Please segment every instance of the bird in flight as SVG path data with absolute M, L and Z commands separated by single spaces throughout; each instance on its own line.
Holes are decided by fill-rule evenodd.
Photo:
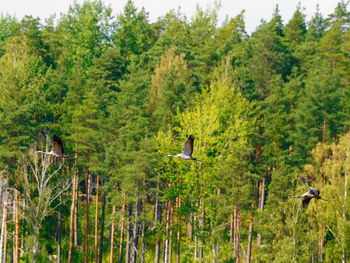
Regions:
M 301 198 L 302 200 L 302 202 L 303 208 L 307 208 L 309 203 L 310 203 L 310 200 L 314 198 L 323 200 L 328 201 L 320 196 L 320 191 L 314 188 L 310 187 L 309 186 L 309 190 L 305 193 L 299 196 L 291 196 L 294 198 Z
M 64 148 L 62 140 L 57 136 L 54 136 L 53 139 L 53 149 L 49 152 L 42 151 L 38 150 L 37 152 L 44 154 L 51 155 L 56 158 L 58 159 L 65 158 L 70 158 L 70 157 L 64 154 Z
M 183 152 L 179 154 L 175 155 L 165 155 L 168 157 L 177 157 L 181 158 L 185 160 L 193 160 L 200 161 L 195 158 L 192 157 L 194 141 L 194 136 L 192 135 L 190 135 L 186 142 L 185 141 Z

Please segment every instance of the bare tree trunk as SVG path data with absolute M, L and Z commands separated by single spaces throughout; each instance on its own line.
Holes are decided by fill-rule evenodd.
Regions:
M 265 197 L 265 180 L 266 182 L 265 176 L 262 181 L 262 182 L 259 183 L 259 210 L 261 213 L 264 209 Z M 257 236 L 257 245 L 260 246 L 261 244 L 262 238 L 261 233 L 258 233 Z
M 110 259 L 109 263 L 113 263 L 114 246 L 114 239 L 115 225 L 114 221 L 115 209 L 116 208 L 114 204 L 112 207 L 112 217 L 111 226 L 110 243 Z
M 253 212 L 251 212 L 250 219 L 249 227 L 248 240 L 247 254 L 247 258 L 246 262 L 249 263 L 250 263 L 251 259 L 252 243 L 253 226 L 253 222 L 254 218 L 253 216 Z
M 74 234 L 73 238 L 74 246 L 78 246 L 78 199 L 78 189 L 79 183 L 78 168 L 76 168 L 75 184 L 75 188 L 74 190 L 75 194 L 75 198 L 74 211 L 74 218 L 73 222 L 74 226 L 73 230 Z
M 179 215 L 177 217 L 177 227 L 178 227 L 176 235 L 176 241 L 177 239 L 176 246 L 176 263 L 180 263 L 181 255 L 181 229 L 180 231 L 181 223 L 181 219 Z M 176 206 L 177 210 L 179 210 L 181 206 L 181 198 L 179 197 L 177 197 L 176 202 Z
M 159 198 L 159 177 L 158 175 L 157 184 L 157 188 L 155 200 L 155 204 L 154 217 L 155 225 L 157 228 L 162 218 L 161 215 L 162 213 L 161 208 L 161 204 Z M 154 263 L 159 263 L 160 259 L 160 240 L 159 235 L 157 232 L 157 237 L 155 249 L 155 254 Z
M 145 251 L 146 253 L 145 244 L 145 220 L 143 217 L 141 225 L 141 250 L 140 263 L 144 263 L 145 261 Z
M 89 171 L 88 167 L 85 167 L 85 172 L 84 170 L 85 178 L 85 224 L 84 243 L 84 263 L 88 263 L 89 253 L 88 248 L 89 230 L 89 187 Z
M 235 213 L 231 212 L 230 221 L 230 243 L 232 243 L 233 245 L 234 241 L 234 214 Z
M 13 252 L 14 258 L 14 263 L 19 263 L 20 239 L 20 231 L 19 212 L 19 196 L 18 187 L 16 184 L 15 189 L 16 189 L 14 193 L 14 215 L 15 227 L 14 246 L 14 254 Z
M 235 217 L 234 224 L 234 251 L 235 263 L 239 263 L 240 261 L 240 232 L 239 234 L 241 222 L 240 221 L 240 209 L 238 206 L 234 211 L 234 219 Z
M 140 263 L 144 263 L 145 257 L 145 226 L 146 228 L 145 223 L 145 206 L 146 202 L 144 197 L 142 200 L 142 215 L 141 232 L 141 250 Z
M 100 236 L 99 253 L 99 263 L 102 263 L 103 253 L 103 246 L 104 230 L 105 212 L 106 201 L 106 197 L 104 193 L 102 196 L 102 212 L 100 224 Z
M 99 177 L 97 174 L 96 179 L 96 186 L 95 191 L 96 189 L 95 202 L 95 219 L 94 236 L 94 241 L 95 255 L 95 259 L 96 263 L 99 262 L 99 255 L 98 248 L 99 250 L 98 243 L 98 219 L 99 201 Z
M 133 232 L 133 236 L 131 244 L 132 244 L 131 249 L 131 258 L 130 262 L 132 263 L 136 263 L 138 255 L 138 247 L 140 231 L 140 224 L 139 219 L 141 211 L 142 202 L 140 198 L 137 202 L 136 207 L 136 209 L 134 209 L 134 219 Z
M 57 248 L 57 263 L 60 263 L 61 261 L 61 238 L 62 234 L 61 223 L 61 213 L 59 209 L 58 213 L 57 226 L 56 234 Z
M 168 258 L 169 252 L 168 254 L 169 244 L 169 229 L 170 211 L 170 207 L 169 202 L 171 201 L 167 201 L 166 209 L 165 214 L 165 237 L 163 249 L 163 263 L 168 263 Z
M 5 263 L 6 261 L 6 256 L 7 238 L 7 222 L 8 208 L 8 204 L 7 195 L 5 192 L 5 196 L 3 200 L 2 222 L 1 227 L 0 246 L 0 263 Z
M 120 232 L 120 236 L 119 253 L 119 257 L 118 262 L 121 263 L 122 263 L 123 259 L 123 255 L 124 241 L 124 237 L 125 227 L 124 225 L 126 208 L 126 204 L 123 204 L 122 208 L 122 212 L 120 226 L 121 231 Z
M 74 170 L 72 182 L 72 199 L 70 215 L 70 237 L 68 255 L 68 263 L 71 263 L 72 261 L 73 246 L 76 245 L 75 233 L 76 229 L 75 224 L 76 217 L 76 213 L 77 193 L 78 176 L 77 159 L 78 155 L 76 151 L 75 153 Z
M 201 233 L 203 232 L 204 226 L 205 214 L 204 203 L 203 199 L 200 199 L 200 203 L 201 211 L 199 222 L 199 228 Z M 204 255 L 203 252 L 203 244 L 201 239 L 199 242 L 199 253 L 198 257 L 201 261 L 202 260 Z
M 132 217 L 132 206 L 130 202 L 127 206 L 127 212 L 128 210 L 127 217 L 127 225 L 126 230 L 127 234 L 126 247 L 126 254 L 125 263 L 130 263 L 131 249 L 132 230 L 131 215 Z
M 169 227 L 170 225 L 169 236 L 169 262 L 171 263 L 172 261 L 172 248 L 173 232 L 173 201 L 171 200 L 169 200 L 170 207 L 169 211 L 170 209 Z

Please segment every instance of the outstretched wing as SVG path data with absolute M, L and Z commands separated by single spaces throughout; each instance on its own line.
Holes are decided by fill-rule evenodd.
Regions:
M 193 134 L 192 136 L 191 134 L 184 145 L 183 155 L 184 154 L 190 156 L 191 156 L 193 151 L 194 138 Z
M 309 189 L 309 193 L 310 193 L 315 196 L 319 196 L 320 193 L 321 192 L 316 189 L 311 187 Z
M 54 153 L 55 153 L 60 156 L 64 154 L 64 149 L 62 140 L 57 136 L 54 136 L 53 139 L 53 149 Z
M 304 197 L 302 200 L 302 204 L 303 208 L 307 208 L 309 203 L 311 199 L 312 198 Z

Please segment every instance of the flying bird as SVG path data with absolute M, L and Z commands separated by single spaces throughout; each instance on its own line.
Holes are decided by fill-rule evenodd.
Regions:
M 310 200 L 314 198 L 323 200 L 328 201 L 320 196 L 320 191 L 314 188 L 310 187 L 309 186 L 309 190 L 305 193 L 299 196 L 291 196 L 294 198 L 302 198 L 302 202 L 303 208 L 307 208 L 309 203 L 310 203 Z
M 194 136 L 192 135 L 190 135 L 186 142 L 185 141 L 183 152 L 179 154 L 175 155 L 165 155 L 168 157 L 177 157 L 181 158 L 185 160 L 195 160 L 200 161 L 195 158 L 192 157 L 194 141 Z
M 53 148 L 50 152 L 40 151 L 36 151 L 43 154 L 51 155 L 56 159 L 66 158 L 70 158 L 70 157 L 64 154 L 64 148 L 62 140 L 57 136 L 55 135 L 53 138 Z

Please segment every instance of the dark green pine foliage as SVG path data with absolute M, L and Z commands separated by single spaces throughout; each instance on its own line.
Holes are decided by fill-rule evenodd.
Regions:
M 112 17 L 112 10 L 99 1 L 86 1 L 81 4 L 75 3 L 56 21 L 53 16 L 44 22 L 29 15 L 20 20 L 3 14 L 0 19 L 0 216 L 6 209 L 4 200 L 6 191 L 10 193 L 8 226 L 7 261 L 12 261 L 15 212 L 13 196 L 14 180 L 23 171 L 21 161 L 28 153 L 40 157 L 29 145 L 42 144 L 43 133 L 59 135 L 63 139 L 67 155 L 78 152 L 78 176 L 91 176 L 90 229 L 88 244 L 89 255 L 95 255 L 93 240 L 94 182 L 97 174 L 100 180 L 100 201 L 106 195 L 102 262 L 110 260 L 109 251 L 114 248 L 113 261 L 117 261 L 123 214 L 124 222 L 124 244 L 131 243 L 132 262 L 150 262 L 159 257 L 172 257 L 172 262 L 220 262 L 245 261 L 251 250 L 251 262 L 334 262 L 347 261 L 349 257 L 349 231 L 348 136 L 341 135 L 349 130 L 350 38 L 348 4 L 342 0 L 328 18 L 324 18 L 318 9 L 310 21 L 306 21 L 302 5 L 297 7 L 292 18 L 284 24 L 277 7 L 270 21 L 263 22 L 252 35 L 245 32 L 243 12 L 219 25 L 217 19 L 218 8 L 199 9 L 191 20 L 178 11 L 171 11 L 154 23 L 149 22 L 147 12 L 129 0 L 120 16 Z M 61 261 L 65 262 L 69 243 L 70 191 L 66 191 L 50 207 L 52 214 L 41 225 L 38 253 L 42 262 L 49 262 L 49 256 L 58 255 L 58 231 L 62 232 Z M 84 179 L 78 182 L 78 246 L 73 246 L 74 260 L 81 259 L 86 215 L 81 198 L 84 191 Z M 194 156 L 203 162 L 186 161 L 163 156 L 180 152 L 190 133 L 195 135 Z M 305 192 L 310 185 L 316 187 L 328 201 L 312 200 L 307 210 L 302 208 L 300 200 L 289 197 Z M 32 249 L 28 216 L 20 217 L 22 261 Z M 72 160 L 65 160 L 63 167 L 48 184 L 50 193 L 58 189 L 54 183 L 57 178 L 71 178 L 75 167 Z M 23 181 L 18 180 L 21 206 L 31 203 L 23 194 Z M 35 180 L 28 182 L 31 198 L 38 198 Z M 114 243 L 111 247 L 109 228 L 114 220 Z M 96 215 L 102 224 L 102 201 Z M 58 215 L 63 217 L 59 228 Z M 159 213 L 155 220 L 154 207 Z M 155 255 L 157 245 L 161 253 Z M 122 210 L 127 205 L 129 213 Z M 117 210 L 112 216 L 112 206 Z
M 33 142 L 38 136 L 40 131 L 44 132 L 46 124 L 47 118 L 50 114 L 48 104 L 43 93 L 45 80 L 45 66 L 43 62 L 31 45 L 29 39 L 25 36 L 18 36 L 8 39 L 7 44 L 6 52 L 0 59 L 0 77 L 2 80 L 0 86 L 1 99 L 0 100 L 0 123 L 1 127 L 0 132 L 0 145 L 1 165 L 3 168 L 5 164 L 15 165 L 20 153 L 26 151 L 29 144 Z

